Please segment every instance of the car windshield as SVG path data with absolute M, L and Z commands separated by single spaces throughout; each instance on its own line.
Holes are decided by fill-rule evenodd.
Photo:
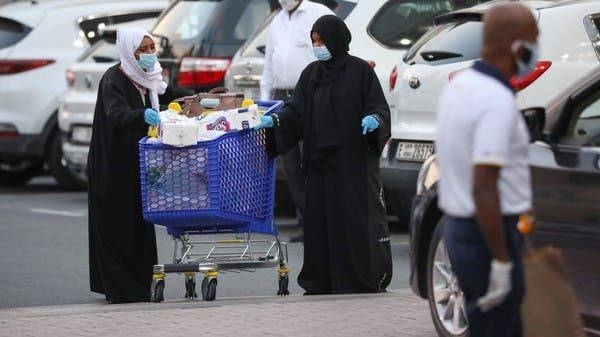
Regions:
M 272 20 L 280 11 L 276 11 L 269 16 L 249 39 L 245 46 L 241 48 L 243 49 L 242 56 L 245 57 L 260 57 L 264 56 L 265 45 L 268 33 L 268 28 Z M 337 16 L 345 20 L 356 6 L 356 2 L 345 1 L 341 0 L 311 0 L 314 2 L 321 3 L 332 9 Z
M 432 26 L 434 18 L 439 15 L 453 11 L 470 7 L 490 0 L 420 0 L 416 1 L 398 0 L 390 0 L 380 9 L 371 22 L 368 27 L 368 31 L 371 36 L 380 43 L 390 48 L 397 49 L 408 49 Z
M 193 39 L 208 40 L 212 43 L 229 44 L 239 44 L 244 43 L 269 13 L 269 4 L 267 0 L 219 0 L 204 0 L 202 1 L 178 1 L 160 20 L 152 32 L 158 36 L 167 37 L 171 42 L 176 41 Z
M 475 21 L 461 20 L 440 25 L 432 28 L 419 40 L 415 44 L 404 56 L 404 62 L 410 64 L 418 64 L 439 65 L 473 60 L 479 58 L 481 48 L 483 28 L 483 23 L 479 21 Z

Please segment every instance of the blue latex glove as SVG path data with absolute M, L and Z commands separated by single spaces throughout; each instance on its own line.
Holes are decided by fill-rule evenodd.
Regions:
M 261 123 L 258 125 L 254 127 L 254 129 L 259 130 L 265 128 L 272 128 L 274 125 L 273 117 L 269 116 L 261 116 L 260 121 L 261 119 Z
M 149 125 L 153 126 L 157 126 L 160 122 L 160 117 L 157 111 L 149 108 L 145 110 L 144 115 L 144 121 Z
M 361 126 L 362 126 L 363 130 L 363 135 L 367 134 L 368 132 L 372 132 L 378 128 L 379 126 L 379 122 L 374 116 L 370 115 L 363 118 Z

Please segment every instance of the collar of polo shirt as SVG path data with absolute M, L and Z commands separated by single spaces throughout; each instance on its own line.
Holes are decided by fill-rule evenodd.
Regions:
M 300 4 L 298 8 L 295 11 L 295 12 L 304 11 L 306 10 L 308 0 L 303 0 Z
M 485 61 L 479 60 L 473 65 L 473 69 L 477 71 L 493 78 L 497 80 L 512 91 L 516 93 L 515 89 L 510 83 L 508 79 L 497 69 Z

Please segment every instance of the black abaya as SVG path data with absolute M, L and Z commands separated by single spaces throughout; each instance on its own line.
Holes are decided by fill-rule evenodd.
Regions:
M 304 263 L 297 281 L 307 294 L 352 293 L 384 291 L 389 284 L 392 276 L 392 264 L 389 233 L 382 187 L 379 176 L 379 157 L 385 142 L 390 136 L 390 118 L 389 109 L 378 80 L 372 68 L 363 60 L 346 54 L 343 67 L 338 69 L 334 78 L 321 86 L 314 79 L 322 62 L 317 61 L 309 65 L 302 74 L 292 99 L 278 115 L 279 123 L 275 128 L 268 131 L 268 147 L 272 155 L 279 155 L 287 152 L 298 140 L 303 140 L 304 154 L 303 166 L 306 174 L 306 187 L 304 241 Z M 361 121 L 367 115 L 375 115 L 381 123 L 378 129 L 366 135 L 362 134 Z M 335 136 L 319 134 L 320 132 L 335 132 Z M 330 121 L 336 125 L 318 125 Z M 326 117 L 317 114 L 331 114 Z
M 157 253 L 154 226 L 144 221 L 142 215 L 139 167 L 138 141 L 147 134 L 148 126 L 144 121 L 144 110 L 151 105 L 147 94 L 145 105 L 139 91 L 122 71 L 117 64 L 107 70 L 100 83 L 93 123 L 93 131 L 88 159 L 89 201 L 89 230 L 90 286 L 92 291 L 106 295 L 106 299 L 114 303 L 149 301 L 153 266 L 157 261 Z M 161 104 L 166 104 L 174 99 L 191 94 L 185 90 L 175 90 L 169 87 L 159 98 Z

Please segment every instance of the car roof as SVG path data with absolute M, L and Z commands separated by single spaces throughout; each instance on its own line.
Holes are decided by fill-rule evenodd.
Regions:
M 42 20 L 48 11 L 76 7 L 91 5 L 96 6 L 100 3 L 98 0 L 35 0 L 33 1 L 16 1 L 2 5 L 2 10 L 0 16 L 15 20 L 31 27 L 37 26 Z M 129 0 L 132 6 L 132 10 L 136 9 L 136 4 L 164 2 L 159 0 Z M 102 0 L 102 3 L 122 3 L 124 0 Z

